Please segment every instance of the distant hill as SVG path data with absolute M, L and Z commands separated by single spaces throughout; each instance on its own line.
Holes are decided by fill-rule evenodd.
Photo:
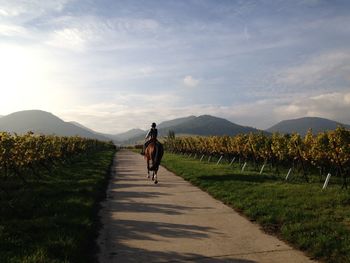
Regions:
M 96 132 L 93 130 L 75 121 L 71 121 L 67 123 L 70 123 L 76 126 L 89 131 L 93 133 L 97 133 L 98 135 L 98 132 Z
M 125 141 L 131 138 L 135 137 L 142 136 L 144 137 L 146 133 L 147 132 L 141 129 L 131 129 L 126 132 L 114 135 L 109 135 L 113 140 L 121 142 L 121 141 Z
M 201 116 L 193 118 L 174 126 L 167 127 L 159 130 L 161 135 L 166 135 L 169 130 L 173 130 L 177 134 L 191 134 L 208 136 L 209 135 L 235 135 L 240 133 L 259 132 L 259 130 L 251 127 L 243 126 L 233 123 L 225 119 L 216 117 L 209 115 L 201 115 Z
M 195 116 L 188 116 L 188 117 L 173 119 L 174 120 L 165 121 L 161 123 L 156 127 L 159 129 L 166 128 L 176 126 L 184 123 L 188 121 L 194 120 L 197 117 Z
M 99 136 L 101 136 L 107 139 L 108 140 L 113 140 L 113 135 L 97 132 L 92 129 L 89 128 L 75 121 L 71 121 L 68 123 L 71 123 L 76 126 L 86 130 L 90 132 Z
M 342 126 L 346 128 L 350 128 L 350 125 L 343 124 L 335 121 L 323 118 L 317 117 L 305 117 L 301 118 L 282 121 L 271 127 L 266 131 L 270 132 L 291 133 L 296 132 L 304 136 L 311 127 L 313 133 L 317 133 L 329 130 L 335 130 L 338 126 Z
M 191 116 L 168 121 L 161 123 L 157 126 L 158 130 L 159 136 L 167 136 L 170 130 L 175 132 L 175 134 L 198 135 L 204 136 L 215 135 L 236 135 L 240 133 L 247 133 L 252 132 L 254 133 L 262 131 L 251 127 L 243 126 L 233 123 L 225 119 L 212 116 L 208 115 L 202 115 L 198 117 Z M 124 142 L 125 144 L 129 144 L 138 143 L 144 139 L 146 132 L 140 136 L 135 136 Z
M 44 134 L 53 134 L 61 136 L 75 136 L 77 135 L 82 137 L 93 138 L 101 140 L 110 140 L 110 139 L 97 133 L 96 133 L 89 129 L 80 127 L 73 123 L 69 122 L 65 122 L 56 116 L 48 112 L 43 111 L 39 110 L 29 110 L 27 111 L 21 111 L 17 112 L 4 116 L 0 120 L 0 131 L 15 132 L 21 134 L 31 131 L 35 133 Z

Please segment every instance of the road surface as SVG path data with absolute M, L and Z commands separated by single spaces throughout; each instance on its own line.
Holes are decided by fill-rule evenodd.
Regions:
M 206 193 L 163 168 L 159 170 L 159 184 L 155 185 L 146 176 L 146 164 L 141 155 L 125 150 L 120 150 L 116 155 L 112 172 L 112 177 L 107 192 L 107 199 L 103 202 L 100 214 L 103 227 L 97 240 L 100 251 L 98 255 L 99 262 L 199 262 L 211 262 L 215 263 L 230 262 L 250 263 L 254 262 L 279 263 L 313 262 L 301 252 L 294 249 L 278 239 L 265 233 L 256 225 L 240 215 L 231 208 L 214 199 Z

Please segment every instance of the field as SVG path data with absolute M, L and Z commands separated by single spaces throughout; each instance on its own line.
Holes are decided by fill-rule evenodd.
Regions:
M 0 177 L 1 188 L 0 195 L 0 262 L 94 262 L 93 255 L 95 251 L 93 243 L 98 229 L 97 220 L 98 202 L 104 197 L 107 184 L 110 167 L 114 153 L 114 149 L 110 148 L 71 158 L 64 162 L 59 162 L 49 171 L 42 168 L 36 170 L 38 174 L 25 177 L 25 182 L 20 177 L 13 175 L 9 177 Z
M 230 206 L 250 219 L 259 223 L 265 231 L 276 235 L 293 246 L 302 250 L 312 257 L 329 262 L 350 262 L 350 190 L 341 189 L 342 184 L 340 179 L 333 176 L 327 189 L 322 190 L 322 183 L 318 175 L 309 175 L 309 183 L 305 182 L 301 175 L 293 175 L 288 183 L 284 180 L 287 170 L 282 170 L 279 175 L 267 169 L 262 175 L 254 169 L 250 169 L 253 165 L 249 162 L 246 171 L 241 172 L 241 166 L 236 162 L 232 167 L 227 163 L 216 165 L 215 162 L 208 163 L 206 159 L 201 162 L 197 159 L 179 154 L 166 153 L 162 161 L 162 165 L 199 187 Z
M 168 138 L 164 143 L 167 149 L 177 153 L 166 152 L 162 162 L 165 167 L 186 179 L 243 214 L 252 221 L 258 222 L 264 230 L 277 236 L 304 251 L 311 257 L 329 262 L 350 262 L 350 193 L 347 187 L 347 176 L 349 172 L 349 147 L 350 131 L 338 128 L 336 131 L 313 136 L 309 134 L 303 138 L 296 134 L 288 137 L 276 134 L 271 137 L 260 134 L 241 135 L 234 137 L 198 137 Z M 94 242 L 98 227 L 96 218 L 98 209 L 98 202 L 104 197 L 111 163 L 115 150 L 112 144 L 76 137 L 37 136 L 31 133 L 22 136 L 0 133 L 0 223 L 0 262 L 94 262 Z M 328 188 L 321 190 L 327 170 L 333 172 Z M 290 167 L 293 171 L 287 182 L 285 177 Z M 258 169 L 265 163 L 265 169 L 261 174 Z M 219 156 L 224 158 L 217 164 Z

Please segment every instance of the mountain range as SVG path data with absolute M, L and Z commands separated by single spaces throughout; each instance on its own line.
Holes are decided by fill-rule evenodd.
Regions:
M 29 110 L 27 111 L 23 111 L 17 112 L 4 116 L 0 118 L 0 131 L 14 132 L 18 134 L 22 134 L 31 131 L 35 133 L 42 134 L 54 134 L 62 136 L 73 136 L 78 135 L 84 137 L 97 139 L 106 141 L 111 139 L 84 127 L 78 126 L 72 122 L 66 122 L 51 113 L 39 110 Z
M 174 131 L 178 135 L 198 135 L 202 136 L 217 135 L 217 136 L 224 135 L 228 135 L 232 136 L 241 133 L 247 133 L 254 132 L 252 133 L 265 132 L 251 127 L 246 126 L 242 126 L 231 122 L 225 119 L 212 116 L 208 115 L 202 115 L 197 117 L 195 116 L 191 116 L 183 118 L 180 118 L 160 123 L 157 127 L 158 131 L 158 134 L 160 137 L 168 135 L 169 131 Z M 137 136 L 131 137 L 125 141 L 123 141 L 127 144 L 133 144 L 141 142 L 144 138 L 147 132 L 148 131 L 144 131 L 143 133 Z
M 345 124 L 341 123 L 331 120 L 323 118 L 317 117 L 305 117 L 301 118 L 288 120 L 285 120 L 278 123 L 266 130 L 271 133 L 275 132 L 284 133 L 291 133 L 295 132 L 300 134 L 305 135 L 310 128 L 314 134 L 325 131 L 332 130 L 336 129 L 338 126 L 342 126 L 350 130 L 350 125 Z
M 315 117 L 306 117 L 297 119 L 281 121 L 264 131 L 247 126 L 238 125 L 222 118 L 208 115 L 202 115 L 197 117 L 193 116 L 184 117 L 162 122 L 157 125 L 159 136 L 167 136 L 169 131 L 174 131 L 176 135 L 199 135 L 203 136 L 214 135 L 228 135 L 232 136 L 241 133 L 254 133 L 263 132 L 267 134 L 272 132 L 289 133 L 296 132 L 303 135 L 311 128 L 314 133 L 328 130 L 332 130 L 339 126 L 350 129 L 350 125 L 344 124 L 327 119 Z M 84 126 L 77 122 L 66 122 L 51 113 L 39 110 L 30 110 L 17 112 L 4 116 L 0 116 L 0 131 L 14 132 L 21 134 L 31 131 L 41 134 L 54 134 L 62 136 L 76 136 L 74 135 L 102 140 L 112 140 L 119 144 L 131 144 L 140 143 L 143 141 L 147 131 L 140 129 L 132 129 L 126 132 L 118 134 L 105 134 L 96 132 Z

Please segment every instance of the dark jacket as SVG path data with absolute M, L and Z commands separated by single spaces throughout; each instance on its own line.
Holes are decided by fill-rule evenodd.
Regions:
M 147 134 L 145 138 L 146 139 L 150 139 L 148 138 L 153 139 L 153 138 L 155 139 L 157 138 L 158 132 L 156 128 L 151 128 Z

